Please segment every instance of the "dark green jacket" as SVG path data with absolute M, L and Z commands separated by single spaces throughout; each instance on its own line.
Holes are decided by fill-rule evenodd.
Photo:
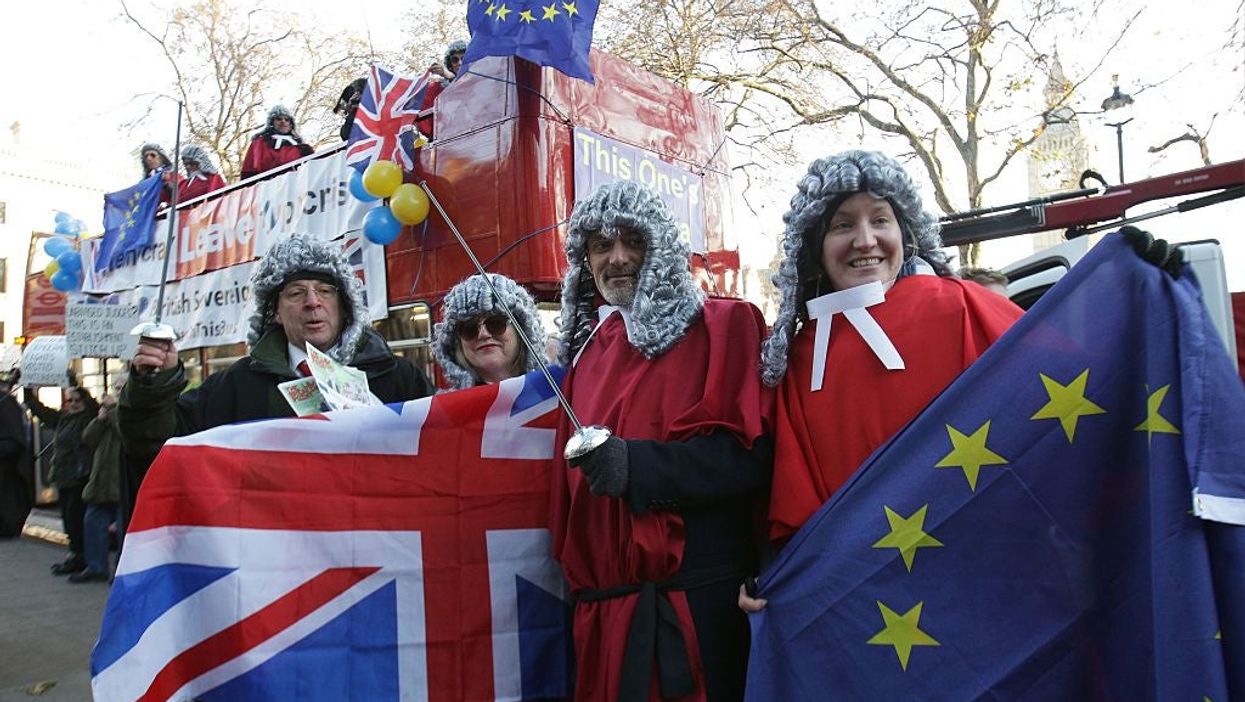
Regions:
M 234 422 L 294 416 L 293 411 L 278 391 L 277 384 L 299 377 L 289 366 L 288 341 L 279 326 L 262 336 L 250 355 L 240 359 L 227 369 L 212 375 L 198 388 L 182 394 L 187 383 L 182 365 L 144 377 L 133 374 L 121 393 L 117 414 L 118 424 L 127 455 L 144 466 L 149 465 L 167 439 Z M 402 402 L 431 395 L 434 389 L 422 372 L 403 359 L 394 355 L 381 336 L 368 328 L 360 341 L 352 366 L 367 373 L 370 390 L 384 403 Z
M 120 433 L 116 424 L 116 411 L 112 410 L 105 419 L 95 418 L 87 425 L 82 434 L 83 443 L 94 450 L 90 477 L 82 493 L 84 502 L 95 504 L 108 504 L 120 502 L 121 473 L 124 459 Z
M 51 484 L 57 487 L 83 486 L 86 482 L 90 471 L 90 451 L 82 446 L 82 432 L 94 417 L 94 413 L 86 411 L 71 413 L 51 409 L 40 402 L 34 389 L 29 389 L 25 394 L 27 406 L 40 421 L 44 427 L 55 431 L 53 442 L 53 454 L 48 479 Z

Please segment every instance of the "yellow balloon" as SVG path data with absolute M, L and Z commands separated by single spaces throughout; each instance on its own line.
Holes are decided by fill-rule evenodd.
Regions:
M 414 141 L 414 147 L 419 148 L 429 143 L 427 139 L 422 135 L 418 135 Z
M 419 186 L 409 183 L 400 185 L 390 198 L 390 208 L 396 219 L 407 225 L 414 225 L 423 222 L 429 212 L 430 204 L 426 194 Z
M 56 259 L 52 259 L 45 267 L 44 274 L 50 280 L 60 269 L 60 265 Z
M 383 198 L 390 197 L 402 183 L 402 170 L 397 164 L 391 161 L 376 160 L 365 169 L 362 179 L 364 189 L 373 196 Z

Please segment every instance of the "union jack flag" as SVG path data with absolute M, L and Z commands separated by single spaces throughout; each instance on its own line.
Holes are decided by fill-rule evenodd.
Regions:
M 222 427 L 170 441 L 146 477 L 91 662 L 93 692 L 96 700 L 518 700 L 569 697 L 572 670 L 566 581 L 551 557 L 547 498 L 557 404 L 539 372 L 497 384 L 396 405 Z
M 373 65 L 360 103 L 356 112 L 346 154 L 346 163 L 361 172 L 375 160 L 389 160 L 399 164 L 407 171 L 413 170 L 416 132 L 414 123 L 419 113 L 430 76 L 427 70 L 419 79 L 390 72 L 378 65 Z

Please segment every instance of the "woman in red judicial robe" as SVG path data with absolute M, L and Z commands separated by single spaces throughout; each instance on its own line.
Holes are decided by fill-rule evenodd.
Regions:
M 225 187 L 225 183 L 207 151 L 203 147 L 192 144 L 183 148 L 181 152 L 181 158 L 186 174 L 179 187 L 178 201 L 182 203 Z
M 762 352 L 763 382 L 778 389 L 774 472 L 769 517 L 771 540 L 784 544 L 875 450 L 910 421 L 1018 319 L 1023 311 L 1008 299 L 952 276 L 941 248 L 937 219 L 924 210 L 914 183 L 898 162 L 878 152 L 850 151 L 815 161 L 800 183 L 785 218 L 784 257 L 774 281 L 782 294 L 778 318 Z
M 274 105 L 268 115 L 267 126 L 253 137 L 241 167 L 241 178 L 245 179 L 273 169 L 312 154 L 314 149 L 303 141 L 297 132 L 294 116 L 288 109 L 281 105 Z

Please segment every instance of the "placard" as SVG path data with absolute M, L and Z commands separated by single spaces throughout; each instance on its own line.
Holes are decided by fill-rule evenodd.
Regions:
M 41 336 L 30 341 L 21 355 L 21 384 L 28 387 L 49 386 L 70 387 L 67 373 L 68 359 L 65 336 Z
M 112 358 L 129 359 L 133 355 L 138 339 L 129 333 L 139 321 L 139 310 L 135 304 L 106 304 L 82 301 L 75 301 L 66 306 L 66 341 L 67 353 L 70 358 Z

